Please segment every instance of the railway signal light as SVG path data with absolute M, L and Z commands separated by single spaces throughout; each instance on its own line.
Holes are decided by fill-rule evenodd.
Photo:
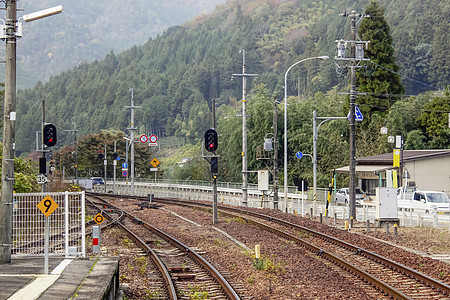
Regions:
M 39 157 L 39 173 L 42 174 L 46 174 L 47 172 L 46 158 L 45 157 L 41 157 L 40 159 Z
M 303 191 L 308 191 L 308 181 L 306 179 L 300 178 L 294 178 L 294 184 L 297 186 L 298 190 L 298 191 L 302 191 L 302 184 L 303 186 Z
M 218 136 L 216 130 L 212 129 L 208 129 L 205 133 L 205 149 L 209 152 L 214 152 L 217 150 L 218 144 Z
M 43 143 L 48 147 L 52 147 L 56 145 L 57 141 L 57 132 L 56 127 L 52 124 L 48 124 L 44 126 L 43 131 Z
M 218 172 L 218 157 L 211 157 L 211 173 L 213 174 L 217 174 Z

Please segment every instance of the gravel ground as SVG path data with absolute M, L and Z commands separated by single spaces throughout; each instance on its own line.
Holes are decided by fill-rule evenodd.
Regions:
M 240 219 L 232 219 L 219 215 L 219 224 L 213 227 L 211 213 L 174 206 L 165 205 L 163 209 L 153 209 L 139 210 L 135 204 L 124 207 L 149 223 L 175 236 L 185 244 L 203 251 L 210 262 L 221 271 L 227 271 L 231 276 L 230 282 L 242 286 L 246 291 L 244 296 L 250 299 L 379 299 L 379 295 L 372 289 L 322 258 L 307 252 L 304 248 L 254 227 L 244 225 Z M 387 257 L 450 284 L 450 265 L 380 242 L 380 239 L 416 250 L 433 254 L 450 254 L 450 241 L 449 232 L 426 228 L 399 228 L 398 236 L 386 235 L 384 230 L 374 229 L 366 235 L 362 224 L 358 224 L 350 232 L 312 220 L 269 210 L 263 210 L 268 214 L 333 235 L 366 249 Z M 102 233 L 102 246 L 106 247 L 108 255 L 117 255 L 121 257 L 121 282 L 130 284 L 130 288 L 127 292 L 128 299 L 152 299 L 145 287 L 146 281 L 139 269 L 137 260 L 132 258 L 134 246 L 117 229 Z M 260 245 L 262 258 L 258 261 L 254 258 L 254 245 Z M 236 240 L 230 239 L 212 227 L 225 231 Z M 193 223 L 174 215 L 174 213 L 194 222 Z M 120 199 L 117 203 L 127 203 Z M 325 220 L 331 224 L 332 220 Z

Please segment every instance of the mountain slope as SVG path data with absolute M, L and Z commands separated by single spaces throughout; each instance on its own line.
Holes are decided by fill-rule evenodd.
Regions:
M 226 0 L 164 0 L 160 1 L 152 0 L 119 1 L 115 0 L 110 1 L 102 0 L 91 1 L 85 0 L 72 1 L 68 0 L 49 0 L 41 1 L 21 0 L 18 5 L 25 12 L 18 12 L 18 16 L 48 8 L 61 4 L 65 8 L 62 14 L 30 23 L 24 25 L 24 37 L 19 41 L 18 52 L 18 85 L 22 87 L 34 85 L 38 80 L 46 81 L 51 76 L 56 75 L 85 61 L 89 62 L 103 58 L 111 49 L 118 53 L 136 44 L 141 45 L 151 37 L 161 33 L 170 26 L 183 23 L 197 15 L 211 12 L 217 4 L 222 3 Z
M 283 91 L 283 75 L 288 66 L 302 58 L 320 55 L 335 56 L 335 40 L 345 38 L 349 31 L 349 20 L 338 16 L 342 12 L 354 9 L 362 13 L 367 1 L 257 0 L 232 0 L 220 6 L 211 14 L 198 17 L 184 25 L 171 27 L 162 35 L 148 41 L 142 46 L 137 46 L 116 55 L 112 51 L 101 61 L 84 64 L 53 78 L 47 83 L 19 93 L 18 111 L 20 116 L 18 131 L 17 148 L 19 152 L 31 150 L 35 132 L 39 126 L 40 100 L 46 99 L 48 121 L 63 129 L 72 128 L 71 122 L 76 122 L 81 134 L 110 128 L 124 130 L 129 126 L 129 111 L 122 108 L 130 103 L 130 88 L 134 89 L 136 105 L 143 106 L 136 111 L 137 125 L 142 133 L 163 132 L 167 135 L 178 135 L 193 139 L 200 138 L 209 124 L 209 109 L 212 97 L 217 99 L 217 105 L 236 105 L 233 99 L 241 99 L 241 80 L 230 81 L 230 75 L 242 71 L 242 56 L 238 49 L 246 49 L 247 72 L 259 74 L 256 83 L 264 83 L 271 92 L 280 99 Z M 405 10 L 392 14 L 399 1 L 385 1 L 380 4 L 386 9 L 387 21 L 391 24 L 409 24 L 401 30 L 391 25 L 400 66 L 411 66 L 414 62 L 418 63 L 414 50 L 421 45 L 438 51 L 441 43 L 435 42 L 440 24 L 450 6 L 447 1 L 416 1 L 411 6 L 405 2 Z M 333 62 L 306 64 L 291 74 L 288 85 L 290 94 L 325 91 L 338 84 L 347 85 L 348 79 L 338 79 Z M 435 70 L 427 65 L 420 69 L 420 80 L 435 85 L 448 81 L 448 73 L 434 82 L 429 80 Z M 429 15 L 428 10 L 437 14 L 436 23 L 428 23 L 426 32 L 418 30 L 424 15 Z M 443 54 L 448 64 L 448 53 L 441 50 L 438 54 L 431 51 L 424 53 L 426 60 L 433 61 Z M 414 77 L 417 68 L 411 69 L 406 68 L 399 73 Z M 402 39 L 410 39 L 409 49 L 403 49 Z M 254 82 L 249 80 L 249 92 Z

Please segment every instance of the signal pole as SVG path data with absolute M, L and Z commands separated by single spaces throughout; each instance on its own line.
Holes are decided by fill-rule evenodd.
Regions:
M 242 91 L 243 113 L 243 122 L 242 145 L 242 171 L 243 181 L 242 185 L 243 195 L 242 205 L 247 207 L 247 203 L 248 193 L 247 194 L 248 187 L 248 183 L 247 160 L 247 125 L 246 102 L 247 104 L 246 95 L 246 81 L 247 77 L 256 77 L 258 74 L 246 74 L 245 50 L 243 49 L 239 51 L 242 52 L 243 56 L 242 74 L 232 74 L 232 79 L 234 76 L 238 77 L 242 77 Z
M 219 170 L 214 170 L 212 169 L 217 168 L 218 164 L 218 157 L 211 157 L 211 174 L 213 182 L 213 224 L 217 224 L 218 222 L 218 212 L 217 191 L 217 180 L 218 174 L 212 171 L 217 171 Z M 213 99 L 212 102 L 212 128 L 214 129 L 216 128 L 215 107 L 215 99 Z

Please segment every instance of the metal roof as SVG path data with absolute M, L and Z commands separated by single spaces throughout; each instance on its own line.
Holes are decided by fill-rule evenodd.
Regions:
M 398 168 L 391 166 L 393 165 L 357 165 L 355 171 L 356 173 L 365 172 L 369 172 L 373 173 L 374 172 L 378 172 L 392 169 L 396 169 Z M 338 173 L 349 173 L 349 166 L 345 166 L 334 170 Z
M 403 150 L 403 162 L 425 159 L 433 158 L 441 156 L 445 156 L 450 155 L 450 149 L 437 149 L 433 150 Z M 386 153 L 384 154 L 376 155 L 364 157 L 360 157 L 356 159 L 358 165 L 388 165 L 393 163 L 393 153 Z

